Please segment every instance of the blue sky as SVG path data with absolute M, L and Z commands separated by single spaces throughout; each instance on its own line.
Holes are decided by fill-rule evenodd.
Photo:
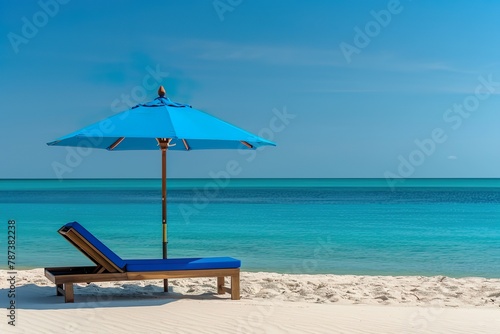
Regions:
M 67 163 L 69 153 L 64 147 L 47 147 L 45 143 L 125 109 L 129 104 L 148 101 L 156 97 L 157 84 L 164 85 L 171 100 L 188 104 L 276 142 L 279 146 L 266 148 L 251 158 L 232 151 L 171 152 L 168 156 L 168 177 L 207 177 L 225 171 L 228 161 L 236 160 L 241 168 L 238 177 L 482 177 L 500 177 L 500 41 L 498 17 L 500 2 L 494 1 L 296 1 L 232 0 L 198 1 L 94 1 L 43 0 L 39 1 L 3 1 L 0 5 L 0 60 L 2 109 L 0 115 L 0 178 L 55 178 L 54 162 Z M 106 177 L 160 177 L 160 152 L 111 152 L 95 150 L 91 154 L 72 161 L 65 178 Z

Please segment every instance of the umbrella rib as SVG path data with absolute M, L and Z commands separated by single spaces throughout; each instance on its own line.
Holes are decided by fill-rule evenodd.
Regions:
M 182 141 L 187 151 L 191 150 L 190 149 L 190 148 L 186 140 L 184 139 L 182 139 Z
M 120 137 L 119 139 L 115 141 L 112 145 L 111 145 L 106 149 L 110 150 L 110 151 L 115 149 L 125 138 L 126 137 Z
M 254 146 L 245 141 L 240 141 L 242 144 L 251 149 L 255 147 Z

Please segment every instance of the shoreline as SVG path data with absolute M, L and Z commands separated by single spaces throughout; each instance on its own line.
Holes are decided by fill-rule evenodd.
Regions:
M 241 272 L 241 300 L 231 300 L 229 295 L 216 295 L 216 278 L 170 279 L 171 291 L 167 294 L 162 293 L 162 280 L 93 283 L 89 284 L 75 284 L 75 303 L 64 303 L 63 297 L 55 295 L 55 287 L 43 274 L 43 268 L 15 271 L 15 326 L 9 325 L 9 314 L 0 324 L 0 333 L 32 332 L 63 333 L 115 332 L 156 333 L 172 332 L 193 333 L 333 333 L 337 332 L 356 333 L 441 333 L 445 332 L 464 333 L 491 333 L 500 332 L 500 279 L 489 279 L 476 277 L 455 279 L 442 276 L 429 277 L 415 276 L 295 275 L 261 272 L 257 273 Z M 11 273 L 0 269 L 0 289 L 4 292 L 8 291 Z

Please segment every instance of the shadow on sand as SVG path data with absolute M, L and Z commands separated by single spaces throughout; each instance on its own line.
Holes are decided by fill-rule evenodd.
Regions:
M 64 303 L 64 296 L 56 296 L 56 290 L 55 286 L 41 286 L 34 284 L 29 284 L 16 287 L 15 294 L 15 298 L 8 298 L 7 303 L 14 299 L 17 309 L 33 309 L 40 310 L 63 309 L 75 309 L 113 307 L 159 306 L 184 299 L 199 300 L 218 300 L 223 299 L 219 295 L 212 293 L 205 293 L 197 295 L 184 295 L 173 291 L 171 286 L 168 293 L 164 293 L 161 287 L 153 285 L 148 285 L 141 287 L 131 284 L 122 284 L 115 287 L 100 287 L 92 283 L 80 286 L 75 284 L 74 288 L 75 296 L 75 303 Z M 4 288 L 0 290 L 0 296 L 8 297 L 9 289 Z

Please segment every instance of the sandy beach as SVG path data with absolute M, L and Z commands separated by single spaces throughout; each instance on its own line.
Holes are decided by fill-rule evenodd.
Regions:
M 0 324 L 0 333 L 82 333 L 128 332 L 141 333 L 398 333 L 500 333 L 500 279 L 405 276 L 293 275 L 270 273 L 241 273 L 241 301 L 231 301 L 229 295 L 217 296 L 215 279 L 193 279 L 171 280 L 171 291 L 168 295 L 161 292 L 160 281 L 117 282 L 75 285 L 75 304 L 64 304 L 62 297 L 55 297 L 55 286 L 43 276 L 43 269 L 17 271 L 15 278 L 15 298 L 7 298 L 11 275 L 4 270 L 0 272 L 4 319 Z M 9 300 L 15 300 L 15 326 L 9 325 Z

